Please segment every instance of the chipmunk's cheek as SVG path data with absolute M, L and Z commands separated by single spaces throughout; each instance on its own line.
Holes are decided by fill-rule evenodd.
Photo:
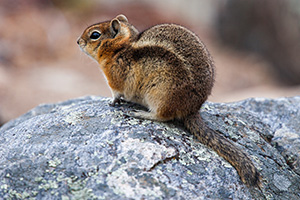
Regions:
M 79 46 L 81 50 L 82 51 L 88 55 L 91 56 L 91 53 L 93 53 L 92 49 L 87 45 L 86 41 L 81 38 L 80 37 L 77 41 L 77 43 Z

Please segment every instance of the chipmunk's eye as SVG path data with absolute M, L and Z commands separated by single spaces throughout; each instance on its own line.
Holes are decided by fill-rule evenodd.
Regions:
M 96 31 L 92 32 L 92 34 L 90 35 L 90 39 L 95 40 L 96 40 L 102 35 L 97 31 Z

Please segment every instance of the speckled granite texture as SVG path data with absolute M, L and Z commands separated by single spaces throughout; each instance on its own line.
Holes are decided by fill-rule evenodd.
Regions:
M 114 108 L 108 105 L 111 99 L 89 96 L 55 104 L 40 105 L 26 114 L 6 124 L 0 128 L 0 199 L 131 199 L 300 199 L 300 164 L 299 160 L 300 148 L 300 97 L 276 99 L 248 99 L 244 101 L 228 104 L 206 103 L 201 110 L 201 114 L 210 127 L 234 141 L 239 147 L 248 152 L 262 176 L 262 188 L 249 188 L 242 183 L 235 169 L 227 162 L 213 151 L 200 143 L 177 122 L 160 123 L 128 117 L 125 113 L 133 109 L 141 109 L 135 105 L 126 103 Z

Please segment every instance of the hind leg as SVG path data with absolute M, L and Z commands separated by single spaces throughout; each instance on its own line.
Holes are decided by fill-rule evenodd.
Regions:
M 160 96 L 160 98 L 153 98 L 153 94 L 152 97 L 149 93 L 148 98 L 144 99 L 145 100 L 143 105 L 147 108 L 148 108 L 149 111 L 138 110 L 138 111 L 129 112 L 129 116 L 130 116 L 142 119 L 146 119 L 156 121 L 169 121 L 174 119 L 177 118 L 176 113 L 177 108 L 174 108 L 174 105 L 169 103 L 168 101 L 164 101 L 164 94 L 161 94 L 157 95 L 157 93 L 155 93 L 155 97 L 156 96 Z
M 134 117 L 142 119 L 146 119 L 156 121 L 168 121 L 172 120 L 176 118 L 175 113 L 169 106 L 170 105 L 164 106 L 160 105 L 160 107 L 156 108 L 153 105 L 148 113 L 148 111 L 138 110 L 137 112 L 136 110 L 129 112 L 129 114 L 127 115 Z
M 171 119 L 166 118 L 162 118 L 157 116 L 157 114 L 153 112 L 142 111 L 138 110 L 140 111 L 132 111 L 128 113 L 128 115 L 136 118 L 145 119 L 155 121 L 168 121 Z
M 133 110 L 135 111 L 130 111 L 128 114 L 133 117 L 143 119 L 153 120 L 157 120 L 157 118 L 155 114 L 151 112 L 143 111 L 139 111 Z

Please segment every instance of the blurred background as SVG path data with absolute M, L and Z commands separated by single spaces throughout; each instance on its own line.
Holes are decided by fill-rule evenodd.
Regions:
M 98 95 L 110 97 L 110 91 L 101 72 L 98 68 L 97 63 L 81 52 L 76 43 L 77 39 L 88 25 L 110 19 L 121 13 L 126 15 L 130 22 L 136 26 L 140 31 L 155 24 L 169 22 L 180 24 L 194 31 L 204 42 L 213 56 L 217 67 L 216 83 L 212 94 L 209 100 L 215 102 L 225 102 L 236 101 L 251 97 L 271 97 L 269 98 L 300 95 L 300 1 L 296 0 L 155 0 L 12 0 L 0 0 L 0 125 L 26 112 L 39 104 L 56 102 L 87 95 Z

